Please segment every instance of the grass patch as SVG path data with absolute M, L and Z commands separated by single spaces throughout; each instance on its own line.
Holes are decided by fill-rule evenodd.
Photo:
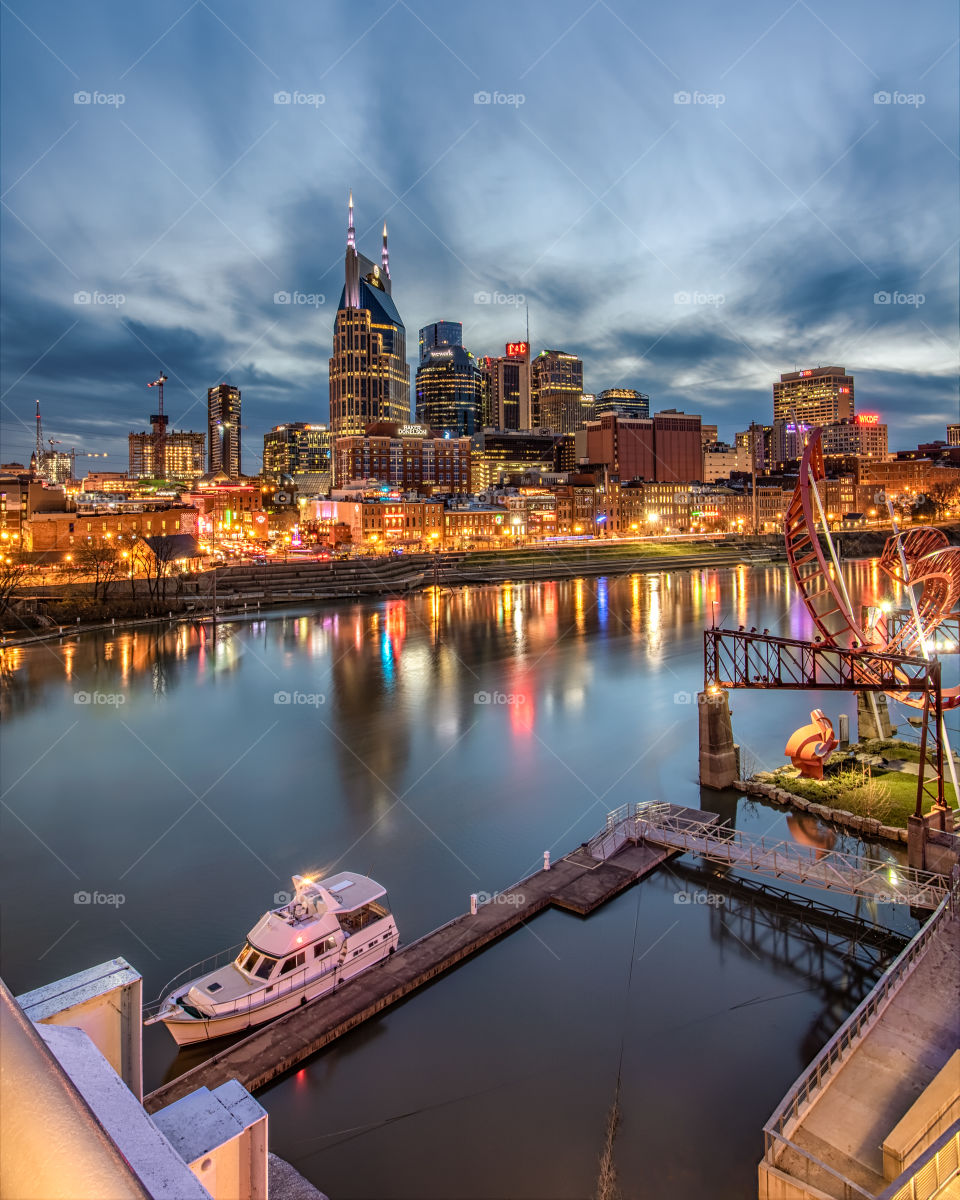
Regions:
M 884 824 L 906 829 L 908 817 L 914 813 L 916 804 L 917 776 L 893 771 L 887 772 L 874 769 L 871 773 L 853 768 L 836 772 L 819 781 L 775 773 L 773 780 L 777 787 L 813 802 L 879 821 Z M 956 798 L 952 784 L 945 782 L 945 797 L 950 807 L 956 807 Z M 924 804 L 925 812 L 930 807 L 928 802 Z
M 573 564 L 607 559 L 709 556 L 729 552 L 729 548 L 712 542 L 628 542 L 624 541 L 577 546 L 569 545 L 515 549 L 508 548 L 469 552 L 463 560 L 463 565 L 484 565 L 507 561 L 514 563 L 545 563 L 552 560 Z

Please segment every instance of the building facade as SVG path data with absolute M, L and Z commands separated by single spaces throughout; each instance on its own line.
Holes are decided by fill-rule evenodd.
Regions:
M 583 362 L 575 356 L 558 350 L 544 350 L 530 363 L 531 413 L 537 427 L 548 429 L 557 434 L 562 434 L 582 428 Z
M 782 374 L 779 382 L 773 383 L 773 419 L 791 422 L 796 421 L 805 426 L 821 426 L 854 418 L 854 377 L 846 373 L 844 367 L 830 366 Z
M 264 435 L 263 473 L 273 475 L 303 472 L 320 472 L 329 470 L 331 458 L 331 433 L 326 425 L 294 422 L 278 425 Z
M 156 428 L 149 432 L 129 433 L 128 438 L 128 473 L 131 479 L 155 479 L 194 480 L 204 473 L 205 436 L 201 431 L 164 431 L 160 437 Z
M 825 455 L 854 455 L 884 461 L 889 457 L 888 448 L 888 426 L 880 422 L 877 414 L 861 413 L 852 419 L 846 419 L 824 426 L 822 434 L 822 447 Z
M 498 484 L 501 474 L 518 473 L 535 467 L 550 471 L 553 467 L 555 446 L 558 439 L 551 433 L 535 431 L 514 431 L 486 428 L 473 438 L 473 483 L 476 491 Z
M 239 389 L 224 382 L 208 390 L 208 472 L 223 471 L 233 479 L 241 474 L 241 394 Z
M 442 320 L 427 325 L 419 330 L 419 359 L 422 363 L 427 352 L 436 348 L 451 346 L 462 346 L 462 323 Z
M 338 487 L 359 480 L 373 479 L 404 491 L 415 491 L 427 495 L 437 492 L 468 493 L 472 492 L 471 459 L 471 440 L 467 437 L 441 437 L 425 426 L 382 422 L 370 425 L 365 434 L 339 437 L 334 440 L 335 480 Z
M 349 207 L 344 286 L 334 324 L 333 355 L 329 361 L 330 428 L 333 435 L 361 435 L 369 424 L 380 421 L 408 422 L 410 415 L 410 376 L 406 356 L 405 328 L 393 301 L 386 231 L 384 224 L 380 265 L 375 264 L 357 251 L 351 192 Z
M 642 479 L 653 481 L 699 481 L 702 471 L 700 416 L 667 410 L 648 419 L 620 417 L 614 413 L 606 413 L 589 423 L 576 442 L 581 463 L 604 468 L 623 481 Z

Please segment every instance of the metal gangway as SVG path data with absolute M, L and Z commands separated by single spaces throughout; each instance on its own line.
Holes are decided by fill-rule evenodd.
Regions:
M 604 829 L 586 845 L 592 857 L 605 860 L 616 854 L 626 843 L 642 843 L 697 856 L 711 862 L 800 885 L 852 895 L 879 902 L 898 903 L 934 910 L 947 895 L 950 882 L 943 876 L 910 868 L 888 860 L 874 859 L 845 852 L 808 847 L 789 840 L 776 840 L 739 831 L 720 823 L 717 815 L 657 801 L 624 806 L 608 814 Z

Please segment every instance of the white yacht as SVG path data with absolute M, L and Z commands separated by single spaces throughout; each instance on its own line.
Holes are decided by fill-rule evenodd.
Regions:
M 163 1023 L 180 1046 L 230 1034 L 269 1021 L 336 988 L 393 953 L 399 942 L 398 928 L 387 904 L 385 889 L 370 878 L 348 871 L 319 880 L 293 875 L 294 896 L 290 902 L 267 912 L 248 934 L 246 943 L 189 968 L 167 985 L 157 1010 L 144 1024 Z

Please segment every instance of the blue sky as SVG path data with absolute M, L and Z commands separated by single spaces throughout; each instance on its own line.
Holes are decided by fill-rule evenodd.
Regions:
M 523 335 L 528 304 L 532 346 L 567 349 L 585 358 L 585 387 L 634 386 L 650 393 L 654 405 L 699 412 L 729 437 L 753 417 L 770 420 L 772 383 L 782 370 L 839 363 L 855 374 L 858 408 L 881 412 L 897 446 L 944 435 L 944 424 L 960 417 L 956 377 L 958 306 L 957 9 L 952 0 L 922 4 L 784 0 L 724 7 L 700 1 L 642 8 L 616 0 L 329 3 L 283 0 L 267 5 L 219 0 L 67 3 L 5 0 L 0 9 L 3 38 L 3 254 L 2 461 L 26 458 L 32 446 L 34 401 L 40 398 L 47 435 L 126 467 L 126 433 L 146 426 L 154 395 L 144 386 L 162 368 L 169 377 L 166 404 L 176 427 L 205 429 L 205 388 L 226 379 L 244 392 L 244 468 L 258 469 L 264 430 L 283 420 L 326 420 L 332 323 L 341 287 L 347 191 L 353 187 L 360 249 L 378 258 L 380 225 L 388 220 L 395 300 L 406 324 L 412 362 L 418 326 L 439 318 L 462 320 L 466 346 L 481 355 Z M 298 293 L 303 303 L 277 304 L 276 293 Z

